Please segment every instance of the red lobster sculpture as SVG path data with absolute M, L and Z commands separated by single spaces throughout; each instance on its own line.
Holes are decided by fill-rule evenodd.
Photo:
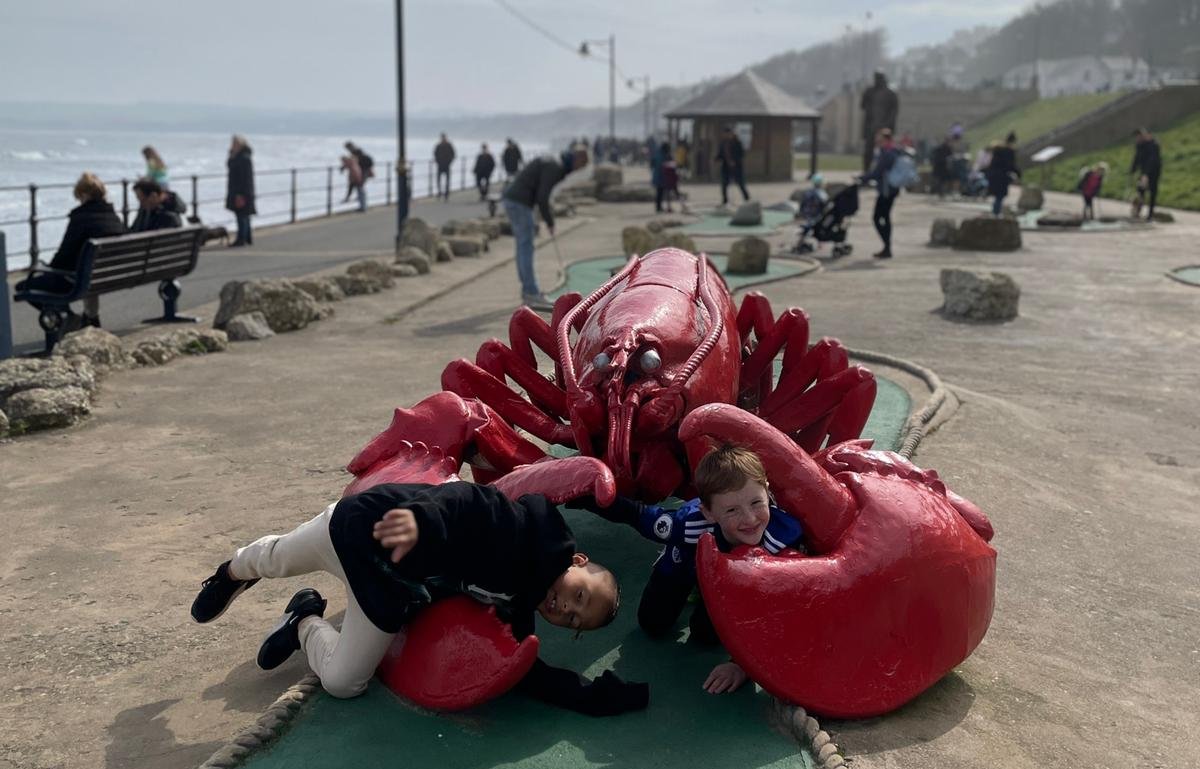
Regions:
M 860 717 L 890 710 L 921 692 L 972 651 L 990 622 L 994 576 L 989 524 L 975 506 L 946 490 L 937 477 L 888 452 L 871 452 L 858 438 L 875 398 L 875 379 L 867 369 L 851 365 L 839 342 L 825 338 L 810 347 L 807 314 L 793 307 L 775 318 L 765 297 L 752 292 L 737 311 L 724 281 L 708 260 L 674 248 L 636 257 L 585 300 L 576 292 L 559 297 L 549 324 L 527 307 L 516 311 L 509 324 L 510 346 L 492 339 L 481 346 L 475 362 L 455 360 L 442 373 L 443 390 L 408 409 L 397 409 L 391 425 L 367 445 L 347 467 L 356 477 L 346 494 L 384 482 L 440 482 L 456 478 L 463 461 L 470 462 L 476 482 L 492 482 L 509 496 L 537 491 L 561 502 L 589 493 L 604 503 L 618 492 L 651 501 L 691 491 L 689 464 L 718 440 L 749 445 L 761 455 L 781 505 L 805 523 L 812 556 L 771 557 L 752 547 L 721 555 L 709 541 L 701 545 L 697 572 L 714 624 L 733 656 L 770 692 L 820 713 Z M 464 708 L 507 690 L 528 669 L 537 653 L 536 637 L 517 642 L 489 611 L 465 599 L 421 615 L 379 670 L 386 683 L 420 704 L 441 709 Z M 514 427 L 545 441 L 577 448 L 581 457 L 553 460 Z M 553 377 L 539 373 L 534 345 L 555 360 Z M 782 350 L 783 360 L 777 385 L 772 364 Z M 527 392 L 528 400 L 506 384 L 508 378 Z

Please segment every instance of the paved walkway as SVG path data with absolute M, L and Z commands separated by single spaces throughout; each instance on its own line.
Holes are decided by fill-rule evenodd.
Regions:
M 867 256 L 877 245 L 864 214 L 851 229 L 856 253 L 811 276 L 762 288 L 778 308 L 797 303 L 811 313 L 815 334 L 837 336 L 852 348 L 882 351 L 934 368 L 963 402 L 955 417 L 923 442 L 915 458 L 992 515 L 1000 566 L 996 613 L 989 634 L 974 655 L 927 693 L 890 716 L 858 722 L 824 722 L 857 769 L 1200 766 L 1200 669 L 1195 628 L 1200 620 L 1200 493 L 1200 338 L 1195 331 L 1200 290 L 1163 277 L 1167 269 L 1194 261 L 1200 215 L 1138 233 L 1029 233 L 1018 253 L 974 254 L 924 248 L 931 220 L 951 209 L 908 195 L 896 205 L 896 259 L 881 264 Z M 301 580 L 259 584 L 213 626 L 191 625 L 185 612 L 199 581 L 236 546 L 264 533 L 284 530 L 336 497 L 348 478 L 340 469 L 364 441 L 387 424 L 391 409 L 434 392 L 446 361 L 473 353 L 487 336 L 504 337 L 516 290 L 515 271 L 507 264 L 474 281 L 469 276 L 510 257 L 506 240 L 481 262 L 463 259 L 386 293 L 341 302 L 335 317 L 299 332 L 154 369 L 120 372 L 105 380 L 94 417 L 77 429 L 32 435 L 0 445 L 0 493 L 7 545 L 0 555 L 0 661 L 6 678 L 0 704 L 0 767 L 184 767 L 197 764 L 256 715 L 305 669 L 299 658 L 268 674 L 252 663 L 260 637 Z M 1008 272 L 1022 285 L 1021 318 L 996 327 L 950 323 L 937 316 L 939 268 L 965 265 Z M 596 217 L 560 239 L 567 261 L 615 253 L 621 226 L 649 218 L 648 205 L 593 207 Z M 430 292 L 466 280 L 461 288 L 385 324 Z M 752 187 L 767 203 L 783 198 L 789 190 L 779 185 Z M 329 579 L 310 582 L 331 594 L 331 614 L 343 603 Z M 555 261 L 541 253 L 541 279 L 552 285 Z M 696 205 L 714 202 L 715 188 L 692 189 Z

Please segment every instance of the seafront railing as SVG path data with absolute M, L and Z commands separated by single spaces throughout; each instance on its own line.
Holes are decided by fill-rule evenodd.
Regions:
M 334 165 L 255 170 L 256 226 L 290 223 L 329 216 L 355 210 L 358 205 L 356 198 L 343 199 L 347 181 Z M 33 265 L 48 248 L 53 253 L 63 228 L 56 227 L 47 233 L 46 224 L 65 222 L 74 203 L 71 194 L 75 181 L 0 186 L 0 195 L 23 195 L 26 201 L 26 215 L 0 221 L 0 232 L 6 232 L 10 244 L 18 249 L 8 253 L 10 269 L 15 271 Z M 233 213 L 224 209 L 226 173 L 188 174 L 173 181 L 172 189 L 188 206 L 187 216 L 196 217 L 209 226 L 233 224 Z M 430 160 L 407 163 L 410 196 L 415 199 L 434 196 L 436 192 L 436 163 Z M 105 180 L 110 198 L 127 227 L 137 211 L 137 201 L 131 190 L 138 177 Z M 395 162 L 375 163 L 376 177 L 368 182 L 369 196 L 376 197 L 379 181 L 384 185 L 384 201 L 373 205 L 392 205 L 398 193 Z M 451 192 L 475 187 L 473 170 L 476 155 L 458 157 L 450 174 Z M 490 181 L 497 184 L 507 178 L 498 162 Z M 47 197 L 54 199 L 47 208 Z

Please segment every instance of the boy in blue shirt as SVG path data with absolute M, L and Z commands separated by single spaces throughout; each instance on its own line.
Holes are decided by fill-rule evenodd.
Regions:
M 671 631 L 696 585 L 695 548 L 702 534 L 713 533 L 719 548 L 726 551 L 738 545 L 760 546 L 773 555 L 787 548 L 802 550 L 803 531 L 800 522 L 770 502 L 767 475 L 758 456 L 748 449 L 726 444 L 706 455 L 696 467 L 692 479 L 700 496 L 673 510 L 620 497 L 608 508 L 599 507 L 592 499 L 583 500 L 586 508 L 611 521 L 628 524 L 648 539 L 665 545 L 655 564 L 638 608 L 639 625 L 651 636 L 660 638 Z M 745 682 L 747 674 L 733 661 L 714 667 L 703 687 L 711 693 L 733 692 Z M 702 602 L 696 604 L 690 622 L 691 638 L 702 643 L 720 643 Z

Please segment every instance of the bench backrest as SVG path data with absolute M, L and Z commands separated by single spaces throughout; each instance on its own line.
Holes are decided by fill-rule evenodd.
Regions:
M 78 275 L 87 283 L 80 296 L 92 296 L 154 282 L 174 279 L 188 274 L 194 269 L 204 237 L 205 228 L 199 225 L 180 228 L 166 229 L 89 240 L 81 256 Z

